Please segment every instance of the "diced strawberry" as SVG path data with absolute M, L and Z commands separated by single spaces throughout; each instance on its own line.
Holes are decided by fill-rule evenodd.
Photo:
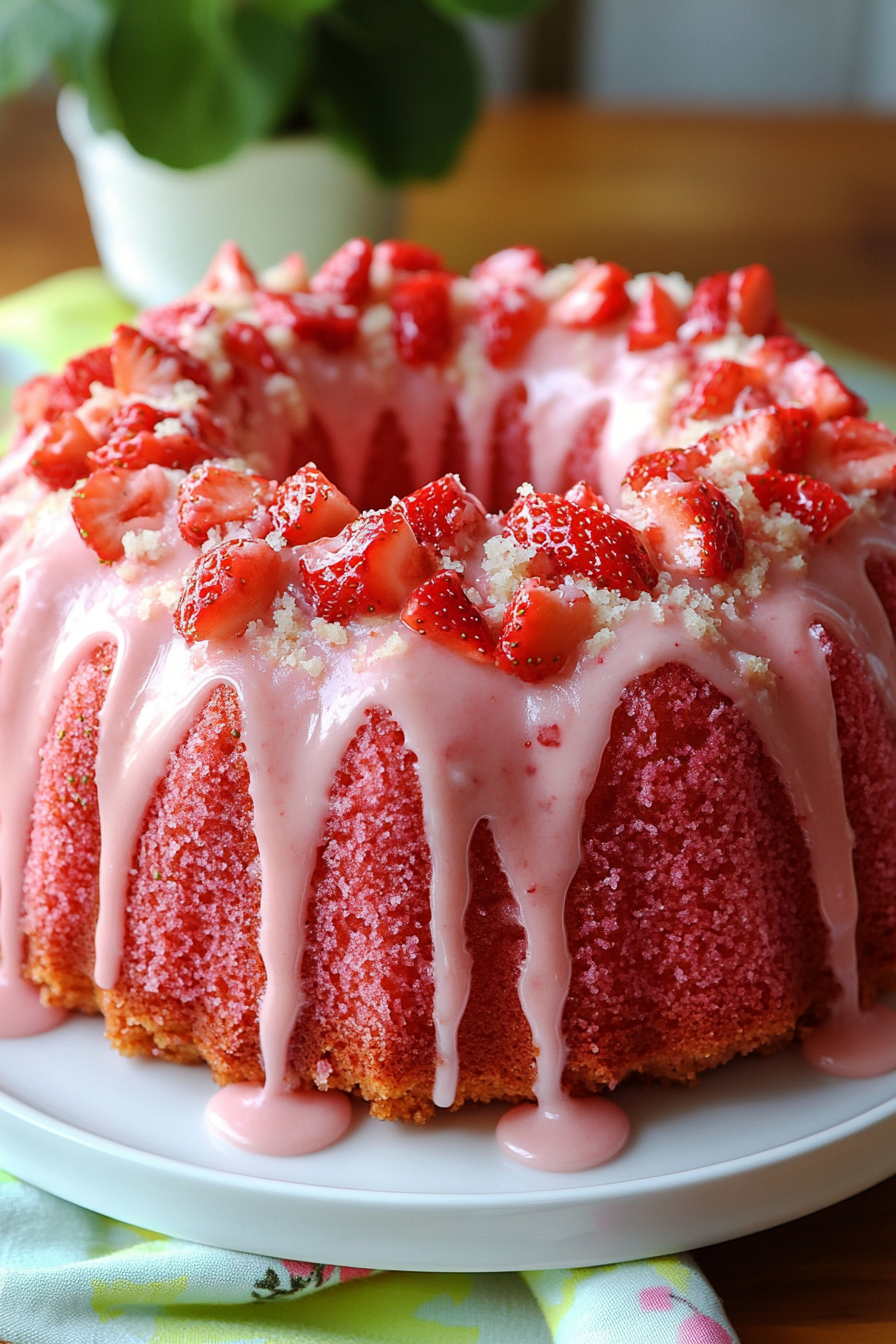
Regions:
M 290 252 L 278 263 L 265 269 L 259 277 L 261 287 L 275 292 L 288 294 L 308 290 L 308 274 L 305 258 L 299 252 Z
M 465 530 L 471 534 L 485 518 L 485 512 L 478 499 L 465 490 L 457 476 L 447 475 L 426 485 L 404 498 L 397 507 L 401 509 L 421 545 L 430 546 L 442 551 L 448 551 L 453 547 L 460 532 Z
M 310 288 L 312 293 L 332 296 L 337 302 L 359 306 L 364 304 L 370 294 L 370 272 L 373 255 L 373 246 L 367 238 L 357 237 L 348 241 L 327 259 L 311 279 Z
M 493 290 L 483 293 L 477 302 L 477 315 L 489 359 L 495 367 L 503 368 L 513 363 L 519 358 L 534 335 L 544 323 L 546 306 L 532 291 L 522 286 L 503 285 Z
M 628 331 L 628 348 L 632 351 L 642 351 L 657 348 L 676 339 L 682 316 L 681 311 L 669 293 L 655 278 L 651 276 L 633 315 Z
M 373 257 L 374 264 L 379 268 L 388 268 L 396 272 L 442 271 L 445 265 L 440 255 L 431 249 L 418 243 L 399 240 L 386 240 L 375 245 Z
M 690 480 L 694 478 L 696 470 L 708 462 L 710 454 L 706 447 L 707 439 L 686 447 L 661 450 L 638 458 L 630 467 L 623 478 L 622 485 L 640 493 L 651 480 Z
M 29 460 L 29 470 L 51 489 L 67 489 L 89 473 L 88 456 L 97 444 L 78 417 L 67 412 L 52 423 L 48 432 Z
M 583 594 L 567 595 L 544 586 L 536 579 L 526 579 L 519 585 L 506 611 L 497 648 L 496 664 L 501 670 L 517 676 L 526 683 L 537 683 L 560 672 L 575 649 L 593 630 L 594 616 L 591 604 Z
M 776 375 L 766 374 L 776 400 L 789 401 L 810 407 L 821 421 L 849 416 L 863 416 L 868 408 L 866 402 L 847 387 L 831 368 L 824 363 L 819 355 L 810 353 L 794 361 L 786 363 Z
M 232 319 L 224 329 L 222 335 L 222 346 L 225 354 L 235 369 L 242 372 L 251 370 L 266 375 L 283 371 L 283 363 L 260 329 L 252 324 Z
M 207 639 L 226 639 L 244 634 L 249 623 L 263 617 L 270 609 L 282 581 L 283 571 L 279 555 L 263 541 L 255 539 L 239 539 L 225 542 L 198 557 L 187 575 L 183 592 L 174 616 L 175 626 L 188 644 Z
M 748 475 L 747 479 L 763 509 L 769 511 L 775 504 L 809 528 L 815 539 L 819 541 L 835 532 L 852 513 L 852 507 L 844 497 L 824 481 L 802 475 L 772 470 L 761 474 Z
M 112 416 L 108 442 L 91 450 L 88 461 L 91 470 L 113 466 L 135 471 L 152 464 L 168 468 L 188 470 L 211 455 L 208 448 L 187 430 L 157 435 L 153 432 L 160 422 L 171 417 L 169 413 L 141 402 L 135 402 L 122 407 Z
M 470 272 L 472 280 L 489 279 L 512 285 L 536 278 L 547 271 L 547 263 L 539 250 L 533 247 L 524 245 L 509 247 L 492 254 L 475 265 Z
M 197 301 L 189 301 L 185 300 L 142 312 L 140 316 L 140 329 L 148 338 L 178 345 L 186 329 L 194 331 L 206 325 L 215 315 L 217 310 L 213 304 L 207 300 Z
M 885 424 L 851 416 L 845 416 L 833 421 L 819 425 L 812 439 L 809 456 L 809 467 L 813 474 L 840 491 L 852 493 L 864 490 L 887 491 L 896 488 L 896 436 Z
M 795 337 L 788 334 L 777 334 L 766 338 L 762 346 L 751 354 L 751 363 L 764 370 L 768 378 L 776 378 L 787 365 L 801 359 L 809 352 L 809 348 Z
M 304 589 L 315 615 L 330 621 L 346 622 L 353 617 L 379 612 L 394 612 L 400 609 L 409 595 L 430 573 L 430 562 L 405 519 L 397 509 L 392 508 L 361 516 L 329 543 L 322 542 L 301 551 L 299 563 Z
M 63 415 L 76 411 L 91 395 L 91 385 L 98 382 L 106 386 L 113 386 L 110 348 L 103 345 L 69 361 L 59 375 L 40 375 L 26 383 L 13 394 L 13 408 L 22 420 L 25 429 L 29 431 L 42 419 L 53 421 Z
M 254 273 L 244 255 L 234 242 L 228 241 L 220 246 L 205 276 L 198 287 L 199 292 L 206 292 L 230 294 L 251 294 L 257 287 L 257 281 Z
M 547 493 L 520 495 L 505 518 L 504 534 L 511 536 L 522 546 L 535 547 L 537 551 L 530 568 L 541 577 L 553 580 L 563 576 L 584 576 L 599 587 L 618 590 L 624 597 L 633 598 L 655 586 L 657 574 L 645 548 L 633 527 L 611 513 L 581 507 L 557 495 Z
M 689 391 L 676 406 L 675 413 L 677 419 L 715 419 L 731 413 L 744 390 L 759 380 L 755 370 L 734 361 L 722 359 L 708 362 L 700 367 Z
M 696 342 L 712 341 L 726 333 L 729 314 L 729 273 L 721 272 L 700 280 L 696 286 L 685 316 L 681 338 Z
M 606 503 L 600 495 L 596 493 L 586 481 L 581 480 L 565 492 L 565 499 L 571 503 L 581 508 L 594 508 L 604 512 L 609 508 Z
M 164 472 L 159 466 L 151 465 L 139 471 L 128 471 L 114 466 L 93 472 L 72 496 L 71 509 L 75 523 L 82 538 L 104 562 L 113 562 L 124 555 L 123 538 L 127 531 L 158 530 L 162 525 L 169 486 Z
M 674 570 L 683 570 L 713 579 L 723 579 L 744 563 L 744 534 L 739 513 L 722 491 L 708 481 L 698 480 L 681 483 L 655 480 L 648 484 L 641 496 L 649 511 L 650 521 L 646 529 L 647 535 L 664 563 Z
M 476 662 L 493 663 L 495 655 L 494 643 L 485 620 L 466 594 L 460 579 L 455 572 L 446 569 L 427 580 L 412 592 L 401 613 L 402 622 L 416 632 Z
M 746 336 L 766 335 L 775 330 L 780 321 L 778 311 L 774 280 L 768 268 L 761 264 L 754 264 L 737 270 L 731 274 L 728 289 L 728 299 L 730 315 L 740 326 Z
M 152 340 L 133 327 L 123 324 L 115 328 L 111 344 L 111 361 L 115 387 L 126 395 L 135 394 L 163 395 L 171 390 L 178 381 L 189 380 L 210 389 L 212 385 L 212 377 L 208 366 L 173 344 Z
M 272 523 L 269 512 L 276 490 L 276 483 L 259 475 L 241 472 L 223 465 L 204 463 L 192 471 L 178 489 L 177 516 L 180 533 L 187 542 L 197 547 L 205 544 L 212 529 L 221 529 L 230 523 L 249 524 L 254 537 L 261 538 L 271 531 Z
M 625 283 L 631 279 L 631 273 L 614 262 L 593 265 L 583 273 L 567 293 L 551 305 L 549 313 L 551 321 L 563 326 L 579 329 L 595 328 L 613 321 L 625 314 L 631 306 Z
M 804 464 L 810 440 L 817 422 L 814 412 L 803 407 L 782 407 L 773 405 L 756 411 L 701 440 L 710 456 L 724 450 L 730 451 L 749 466 L 769 465 L 784 472 L 798 471 Z
M 359 517 L 359 511 L 337 487 L 310 462 L 277 486 L 271 513 L 275 530 L 283 535 L 289 545 L 302 545 L 327 537 L 334 537 Z
M 453 338 L 450 297 L 451 278 L 446 272 L 420 271 L 396 285 L 392 293 L 393 329 L 400 358 L 410 366 L 441 362 L 449 353 Z
M 299 293 L 289 295 L 259 291 L 254 298 L 256 311 L 264 326 L 282 325 L 290 329 L 297 339 L 313 342 L 328 352 L 337 353 L 350 347 L 357 342 L 359 323 L 358 310 L 351 306 L 333 302 L 324 296 Z

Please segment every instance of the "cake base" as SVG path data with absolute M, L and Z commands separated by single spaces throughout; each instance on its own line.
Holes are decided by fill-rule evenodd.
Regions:
M 0 1042 L 0 1165 L 57 1195 L 113 1217 L 207 1244 L 297 1259 L 410 1270 L 498 1271 L 596 1264 L 667 1253 L 751 1233 L 837 1202 L 896 1172 L 896 1074 L 855 1082 L 813 1072 L 794 1048 L 773 1057 L 741 1059 L 703 1078 L 696 1089 L 626 1084 L 615 1095 L 632 1119 L 632 1142 L 624 1153 L 599 1170 L 570 1174 L 537 1173 L 501 1159 L 493 1133 L 504 1106 L 469 1108 L 459 1115 L 439 1117 L 423 1129 L 378 1122 L 360 1104 L 348 1136 L 329 1150 L 297 1159 L 268 1159 L 215 1145 L 201 1119 L 214 1085 L 206 1068 L 174 1068 L 153 1060 L 119 1057 L 107 1046 L 100 1020 L 77 1017 L 43 1038 Z

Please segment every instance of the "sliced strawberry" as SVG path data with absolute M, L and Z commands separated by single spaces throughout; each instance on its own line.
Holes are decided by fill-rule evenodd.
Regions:
M 522 245 L 509 247 L 492 254 L 475 265 L 470 272 L 471 278 L 475 280 L 491 279 L 511 285 L 533 279 L 545 273 L 548 268 L 545 260 L 540 251 L 534 247 Z
M 518 497 L 505 519 L 504 534 L 513 537 L 521 546 L 535 546 L 537 553 L 532 562 L 533 571 L 551 580 L 564 576 L 585 576 L 600 588 L 617 589 L 624 597 L 633 598 L 655 586 L 657 574 L 645 548 L 634 529 L 613 514 L 579 506 L 558 495 L 535 493 Z
M 700 367 L 689 391 L 675 407 L 676 419 L 715 419 L 731 413 L 744 390 L 759 381 L 755 370 L 734 361 L 722 359 L 708 362 Z
M 501 670 L 517 676 L 526 683 L 537 683 L 560 672 L 575 649 L 592 631 L 594 620 L 591 604 L 582 593 L 571 598 L 544 586 L 536 579 L 526 579 L 519 585 L 506 611 L 498 643 L 496 663 Z
M 69 488 L 89 473 L 88 456 L 98 445 L 83 424 L 74 414 L 66 413 L 52 423 L 46 436 L 30 458 L 28 465 L 30 472 L 53 490 Z
M 290 545 L 302 545 L 327 537 L 334 537 L 359 517 L 359 511 L 325 475 L 310 462 L 277 486 L 271 514 L 275 530 L 282 534 Z
M 726 333 L 729 314 L 729 273 L 721 272 L 700 280 L 696 286 L 690 303 L 685 314 L 682 337 L 693 342 L 713 341 Z
M 839 490 L 852 493 L 864 490 L 887 491 L 896 488 L 896 437 L 885 424 L 846 415 L 834 421 L 819 425 L 813 437 L 809 455 L 809 465 L 812 473 Z
M 429 575 L 431 565 L 426 553 L 417 541 L 408 523 L 397 509 L 391 508 L 361 516 L 329 543 L 319 543 L 301 551 L 299 563 L 304 589 L 315 615 L 330 621 L 346 622 L 353 617 L 379 612 L 398 612 L 412 591 Z
M 255 539 L 239 539 L 225 542 L 197 558 L 187 575 L 183 592 L 174 616 L 175 626 L 188 644 L 207 639 L 226 639 L 244 634 L 249 623 L 263 617 L 269 610 L 282 582 L 283 571 L 279 555 L 263 541 Z
M 185 300 L 146 311 L 140 314 L 140 330 L 151 339 L 178 345 L 186 329 L 194 331 L 206 325 L 215 316 L 217 311 L 213 303 L 206 300 Z
M 809 348 L 795 337 L 787 334 L 778 334 L 768 337 L 760 348 L 751 354 L 751 363 L 764 370 L 768 378 L 776 378 L 787 365 L 801 359 L 809 353 Z
M 642 456 L 633 463 L 623 478 L 622 485 L 641 493 L 650 480 L 692 480 L 697 469 L 707 464 L 710 456 L 705 440 L 687 447 L 667 449 Z
M 446 569 L 427 580 L 412 592 L 401 613 L 401 621 L 411 629 L 452 650 L 478 662 L 493 663 L 495 655 L 494 643 L 485 620 L 466 594 L 460 579 L 455 572 Z
M 481 295 L 477 303 L 477 315 L 489 359 L 495 367 L 504 368 L 518 360 L 534 335 L 544 323 L 546 307 L 543 301 L 524 286 L 503 285 Z
M 82 538 L 104 562 L 112 562 L 124 556 L 123 537 L 127 531 L 157 530 L 162 526 L 168 491 L 168 480 L 160 466 L 150 465 L 139 471 L 128 471 L 114 466 L 93 472 L 72 496 L 71 509 L 75 523 Z
M 698 480 L 681 483 L 669 481 L 654 480 L 647 485 L 641 497 L 647 506 L 650 516 L 647 535 L 665 564 L 676 570 L 683 570 L 713 579 L 723 579 L 744 563 L 744 534 L 739 513 L 722 491 L 710 482 Z
M 373 259 L 377 268 L 388 268 L 396 272 L 442 271 L 445 265 L 440 255 L 428 247 L 417 243 L 400 240 L 387 240 L 375 245 Z
M 110 346 L 103 346 L 91 350 L 69 361 L 59 375 L 40 375 L 26 383 L 13 394 L 13 408 L 22 420 L 25 429 L 29 431 L 42 419 L 53 421 L 63 415 L 76 411 L 91 395 L 91 386 L 97 382 L 105 386 L 113 386 Z
M 863 416 L 868 408 L 865 401 L 849 389 L 829 366 L 824 363 L 818 354 L 809 353 L 794 361 L 786 363 L 776 375 L 768 375 L 769 385 L 776 400 L 795 402 L 812 409 L 820 421 L 840 418 L 846 416 Z
M 401 509 L 421 545 L 431 546 L 442 551 L 450 551 L 462 531 L 472 534 L 485 518 L 485 512 L 479 500 L 464 489 L 457 475 L 447 475 L 426 485 L 404 498 L 397 507 Z
M 816 540 L 820 540 L 836 531 L 853 512 L 852 507 L 844 497 L 825 482 L 811 477 L 772 470 L 761 474 L 748 475 L 747 479 L 763 509 L 768 511 L 775 505 L 808 527 Z
M 256 474 L 241 472 L 225 466 L 205 463 L 192 471 L 178 489 L 177 516 L 180 533 L 187 542 L 199 547 L 207 541 L 211 530 L 224 528 L 228 523 L 249 524 L 253 536 L 260 538 L 272 530 L 272 521 L 268 512 L 274 500 L 276 483 Z
M 629 271 L 613 262 L 592 265 L 583 273 L 568 292 L 550 306 L 550 320 L 560 325 L 578 329 L 595 328 L 616 320 L 629 310 L 631 303 L 625 285 L 632 278 Z
M 774 405 L 756 411 L 701 440 L 710 456 L 722 450 L 729 450 L 750 466 L 768 465 L 785 472 L 797 471 L 803 466 L 817 419 L 813 411 L 799 407 L 782 407 Z
M 729 314 L 739 325 L 746 336 L 766 335 L 775 330 L 780 321 L 773 277 L 767 267 L 761 264 L 754 264 L 737 270 L 731 274 L 728 289 Z
M 283 363 L 260 329 L 252 324 L 232 319 L 224 329 L 222 335 L 222 346 L 225 354 L 235 369 L 242 371 L 252 370 L 267 375 L 283 371 Z
M 354 345 L 358 339 L 359 311 L 352 306 L 334 302 L 325 296 L 297 293 L 289 295 L 259 291 L 254 298 L 256 311 L 264 326 L 284 326 L 290 329 L 297 339 L 312 342 L 328 352 L 337 353 Z
M 185 429 L 178 432 L 156 435 L 154 431 L 157 425 L 170 417 L 170 413 L 137 401 L 120 408 L 111 419 L 109 436 L 106 443 L 90 452 L 88 462 L 91 470 L 113 466 L 135 471 L 152 464 L 168 468 L 188 470 L 211 455 L 206 445 Z
M 230 294 L 251 294 L 257 287 L 257 281 L 254 273 L 244 255 L 234 242 L 228 241 L 221 245 L 198 288 L 199 292 L 206 292 Z
M 370 272 L 373 255 L 373 246 L 367 238 L 357 237 L 348 241 L 329 257 L 310 280 L 311 293 L 331 296 L 337 302 L 359 306 L 365 303 L 370 293 Z
M 308 290 L 308 274 L 305 258 L 299 252 L 290 252 L 278 263 L 265 269 L 258 278 L 262 288 L 285 294 Z
M 446 272 L 420 271 L 396 285 L 392 293 L 393 329 L 400 358 L 408 365 L 415 366 L 443 361 L 450 351 L 453 337 L 450 296 L 451 278 Z
M 135 328 L 122 324 L 115 328 L 111 344 L 111 361 L 115 387 L 126 395 L 135 394 L 163 395 L 171 390 L 178 381 L 189 380 L 210 389 L 213 384 L 209 367 L 175 345 L 160 341 L 154 341 Z
M 586 481 L 581 480 L 565 492 L 565 499 L 571 503 L 581 508 L 594 508 L 604 512 L 609 508 L 606 503 L 600 495 L 596 493 Z
M 656 348 L 675 340 L 682 317 L 681 310 L 663 286 L 651 276 L 633 315 L 628 331 L 628 348 L 632 351 L 642 351 Z

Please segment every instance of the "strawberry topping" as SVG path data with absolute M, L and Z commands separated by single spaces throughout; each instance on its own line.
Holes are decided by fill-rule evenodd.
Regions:
M 177 504 L 177 516 L 180 533 L 187 542 L 198 547 L 207 542 L 211 529 L 221 529 L 229 524 L 248 524 L 254 536 L 262 537 L 270 531 L 272 526 L 269 510 L 274 498 L 275 482 L 256 474 L 241 472 L 223 465 L 204 463 L 192 471 L 180 485 Z
M 576 506 L 583 508 L 594 508 L 604 512 L 608 507 L 602 497 L 594 491 L 586 481 L 580 480 L 565 492 L 565 499 Z
M 850 493 L 865 490 L 887 491 L 896 488 L 896 437 L 886 425 L 851 416 L 846 416 L 819 426 L 812 439 L 809 462 L 812 472 L 838 490 Z
M 535 493 L 518 497 L 505 519 L 504 534 L 511 536 L 522 546 L 537 548 L 530 568 L 544 578 L 553 580 L 565 576 L 584 576 L 600 588 L 617 589 L 624 597 L 633 598 L 655 586 L 657 574 L 646 550 L 634 529 L 621 519 L 590 507 L 583 508 L 558 495 Z
M 111 363 L 115 388 L 126 394 L 163 394 L 170 391 L 178 381 L 188 380 L 208 388 L 212 385 L 211 373 L 207 366 L 173 344 L 151 339 L 133 327 L 121 323 L 114 331 L 111 344 Z
M 39 375 L 18 388 L 13 397 L 13 408 L 20 417 L 26 430 L 30 431 L 42 418 L 51 421 L 76 410 L 91 396 L 91 385 L 97 382 L 105 386 L 113 386 L 113 379 L 110 346 L 103 346 L 91 350 L 67 363 L 59 375 Z
M 810 442 L 818 419 L 811 409 L 799 407 L 784 407 L 773 405 L 758 410 L 706 437 L 701 441 L 710 455 L 723 450 L 729 450 L 751 467 L 766 464 L 785 472 L 798 471 L 804 464 Z
M 271 513 L 274 527 L 290 545 L 302 545 L 327 537 L 334 537 L 358 518 L 359 512 L 343 493 L 310 462 L 277 486 Z
M 109 436 L 105 444 L 92 450 L 88 458 L 89 470 L 113 466 L 134 470 L 153 464 L 169 468 L 188 470 L 211 455 L 209 449 L 192 434 L 185 430 L 158 434 L 154 432 L 162 421 L 177 419 L 167 412 L 136 401 L 120 408 L 111 419 Z
M 722 579 L 742 565 L 744 558 L 744 535 L 739 513 L 722 491 L 708 481 L 696 480 L 681 483 L 656 479 L 648 483 L 641 497 L 649 511 L 650 521 L 646 529 L 648 537 L 665 564 L 674 569 L 687 571 L 707 578 Z
M 292 331 L 296 339 L 311 342 L 331 353 L 337 353 L 354 345 L 358 336 L 359 313 L 355 307 L 334 302 L 325 296 L 301 293 L 287 294 L 258 291 L 255 297 L 255 309 L 264 326 L 283 326 Z
M 743 391 L 758 380 L 756 371 L 734 361 L 722 359 L 708 362 L 700 368 L 690 390 L 678 404 L 675 414 L 678 419 L 715 419 L 732 413 Z
M 774 331 L 780 323 L 774 281 L 769 269 L 761 264 L 754 264 L 734 271 L 731 275 L 728 290 L 729 312 L 746 336 L 767 335 Z
M 526 245 L 510 246 L 492 254 L 474 266 L 470 273 L 472 280 L 488 279 L 511 284 L 530 281 L 545 273 L 547 269 L 547 264 L 539 249 Z
M 242 321 L 232 320 L 227 324 L 222 334 L 222 345 L 225 354 L 237 370 L 253 370 L 267 375 L 282 371 L 284 365 L 262 332 L 258 327 Z
M 820 540 L 836 531 L 853 511 L 847 500 L 824 481 L 792 473 L 783 473 L 772 470 L 761 474 L 748 475 L 747 479 L 763 509 L 768 511 L 775 505 L 808 527 L 816 540 Z
M 564 326 L 581 329 L 595 328 L 613 321 L 625 314 L 631 306 L 625 283 L 631 279 L 631 273 L 613 262 L 593 265 L 583 273 L 567 293 L 551 305 L 550 316 L 552 321 Z
M 370 272 L 373 255 L 373 246 L 367 238 L 357 237 L 348 241 L 327 259 L 311 279 L 310 288 L 312 293 L 332 296 L 337 302 L 359 306 L 365 303 L 370 293 Z
M 494 644 L 486 622 L 479 611 L 466 595 L 461 580 L 455 572 L 446 569 L 433 576 L 413 591 L 401 613 L 401 621 L 411 629 L 452 650 L 478 662 L 493 663 L 495 655 Z
M 200 292 L 207 292 L 227 294 L 250 294 L 257 288 L 257 281 L 253 271 L 240 249 L 230 240 L 221 245 L 198 288 Z
M 72 486 L 89 472 L 88 455 L 98 446 L 77 415 L 66 413 L 50 424 L 48 432 L 29 460 L 29 470 L 46 485 L 52 489 L 64 489 Z
M 591 604 L 582 593 L 567 594 L 544 586 L 536 579 L 526 579 L 519 585 L 506 611 L 497 648 L 496 664 L 501 670 L 516 675 L 526 683 L 537 683 L 560 672 L 581 641 L 590 635 L 594 619 Z
M 682 334 L 683 338 L 696 342 L 712 341 L 726 333 L 729 314 L 729 273 L 721 272 L 700 280 L 694 290 L 692 298 L 686 312 Z
M 414 492 L 402 500 L 399 505 L 420 544 L 446 552 L 453 547 L 460 532 L 465 529 L 470 533 L 485 518 L 485 512 L 477 498 L 465 490 L 456 475 L 446 475 Z
M 175 626 L 188 644 L 207 639 L 225 639 L 244 634 L 249 623 L 264 616 L 271 605 L 282 582 L 282 566 L 278 555 L 262 540 L 238 539 L 225 542 L 197 558 L 187 575 L 184 589 L 174 616 Z
M 518 360 L 537 330 L 543 325 L 546 309 L 545 304 L 528 289 L 518 285 L 503 285 L 481 295 L 477 303 L 477 314 L 489 359 L 495 367 L 504 368 Z
M 642 456 L 635 461 L 624 476 L 622 485 L 641 493 L 650 480 L 692 480 L 697 469 L 707 464 L 710 454 L 704 441 L 687 447 L 667 449 Z
M 633 315 L 628 331 L 628 348 L 632 351 L 642 351 L 657 348 L 676 339 L 678 328 L 681 322 L 681 311 L 669 293 L 655 278 L 651 276 Z
M 130 471 L 115 467 L 109 467 L 93 472 L 72 496 L 71 511 L 80 535 L 102 561 L 110 562 L 120 559 L 124 554 L 123 538 L 128 531 L 157 530 L 162 526 L 165 505 L 168 495 L 168 480 L 160 466 L 150 465 L 139 471 Z
M 428 247 L 414 242 L 399 240 L 387 240 L 375 245 L 373 256 L 374 263 L 377 267 L 387 268 L 397 272 L 442 271 L 445 265 L 440 255 Z
M 319 543 L 300 552 L 299 567 L 304 590 L 315 615 L 330 621 L 346 622 L 353 617 L 380 612 L 398 612 L 412 591 L 428 576 L 431 566 L 426 554 L 417 541 L 409 525 L 397 508 L 391 508 L 361 516 L 329 543 Z
M 453 338 L 450 295 L 451 277 L 444 272 L 420 271 L 396 285 L 392 293 L 393 329 L 400 358 L 408 365 L 415 366 L 443 361 L 450 351 Z

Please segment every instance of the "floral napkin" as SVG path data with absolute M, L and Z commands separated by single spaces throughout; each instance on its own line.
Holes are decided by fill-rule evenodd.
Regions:
M 736 1337 L 713 1291 L 689 1256 L 673 1256 L 594 1268 L 504 1273 L 383 1272 L 292 1261 L 214 1249 L 163 1236 L 81 1209 L 0 1172 L 0 1338 L 10 1344 L 241 1344 L 295 1341 L 304 1344 L 642 1344 L 736 1344 Z

